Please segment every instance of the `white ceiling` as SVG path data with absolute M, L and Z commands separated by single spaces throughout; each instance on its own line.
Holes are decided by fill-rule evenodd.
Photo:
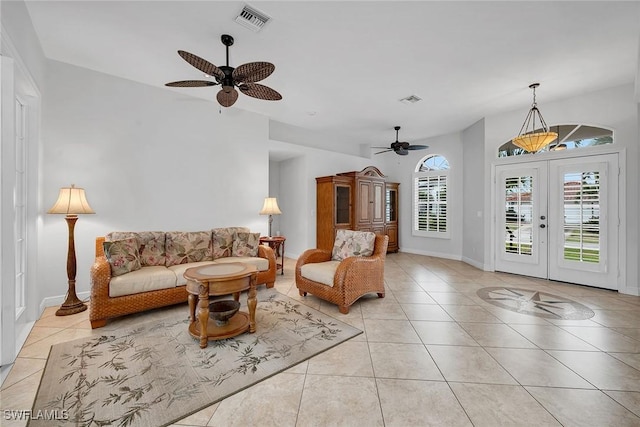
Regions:
M 411 141 L 460 130 L 488 115 L 522 108 L 523 120 L 531 101 L 530 82 L 541 82 L 537 97 L 542 112 L 546 102 L 635 81 L 637 71 L 640 30 L 640 2 L 587 1 L 494 2 L 476 1 L 252 1 L 246 2 L 273 17 L 258 34 L 233 22 L 245 2 L 227 1 L 25 1 L 46 57 L 176 92 L 176 98 L 191 96 L 214 100 L 218 88 L 165 88 L 164 82 L 203 78 L 203 74 L 182 60 L 176 52 L 179 48 L 200 56 L 219 66 L 225 64 L 225 49 L 219 38 L 225 32 L 236 38 L 229 55 L 231 67 L 254 61 L 274 62 L 277 70 L 262 83 L 281 92 L 284 100 L 276 102 L 253 99 L 241 94 L 234 107 L 261 113 L 283 123 L 337 135 L 355 144 L 387 145 L 395 139 L 394 125 L 401 125 L 400 140 Z M 415 94 L 424 100 L 408 106 L 398 100 Z M 514 134 L 522 124 L 514 123 Z

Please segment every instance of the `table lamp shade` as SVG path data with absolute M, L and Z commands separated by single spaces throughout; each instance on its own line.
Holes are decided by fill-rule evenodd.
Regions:
M 64 214 L 68 215 L 87 214 L 93 214 L 95 213 L 88 203 L 84 189 L 75 187 L 73 184 L 71 187 L 64 187 L 60 189 L 58 198 L 54 205 L 47 213 L 52 214 Z
M 258 213 L 261 215 L 277 215 L 282 214 L 278 206 L 276 198 L 272 198 L 268 197 L 264 199 L 264 204 L 261 211 Z

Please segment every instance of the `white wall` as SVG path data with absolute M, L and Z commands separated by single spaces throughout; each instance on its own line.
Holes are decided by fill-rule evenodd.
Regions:
M 463 148 L 463 192 L 464 196 L 463 205 L 463 219 L 462 223 L 463 237 L 462 259 L 466 262 L 479 268 L 485 269 L 484 260 L 484 204 L 485 196 L 483 192 L 484 188 L 483 180 L 477 178 L 486 176 L 484 172 L 487 167 L 483 161 L 485 131 L 484 126 L 484 120 L 480 120 L 462 132 Z
M 267 222 L 258 213 L 269 190 L 268 136 L 268 119 L 262 116 L 233 109 L 225 109 L 219 115 L 217 103 L 185 97 L 169 90 L 152 87 L 62 63 L 51 61 L 47 70 L 47 88 L 43 109 L 43 189 L 45 210 L 55 202 L 59 188 L 73 184 L 86 189 L 88 200 L 97 215 L 82 215 L 76 224 L 77 286 L 78 292 L 89 291 L 89 270 L 94 258 L 94 238 L 115 230 L 202 230 L 226 226 L 248 226 L 254 231 L 267 233 Z M 66 223 L 60 215 L 44 215 L 42 252 L 46 258 L 40 268 L 44 279 L 40 286 L 40 299 L 64 294 L 66 290 Z
M 297 258 L 304 250 L 316 247 L 316 177 L 332 175 L 337 173 L 361 170 L 370 165 L 377 166 L 376 159 L 371 159 L 337 153 L 309 147 L 296 146 L 283 142 L 272 141 L 272 146 L 276 146 L 283 151 L 289 149 L 296 152 L 296 156 L 280 162 L 280 195 L 279 204 L 283 214 L 280 219 L 280 227 L 282 234 L 287 237 L 286 246 L 287 257 Z
M 638 106 L 634 97 L 634 86 L 630 84 L 586 94 L 573 98 L 555 102 L 546 102 L 539 100 L 539 107 L 549 125 L 572 123 L 579 123 L 613 129 L 615 145 L 624 150 L 621 154 L 621 162 L 622 170 L 620 196 L 620 215 L 623 225 L 621 229 L 621 238 L 626 239 L 625 248 L 626 256 L 622 261 L 622 274 L 627 286 L 619 291 L 638 295 L 638 267 L 639 207 L 638 203 L 639 179 L 638 165 L 640 160 L 638 120 Z M 484 187 L 485 203 L 484 207 L 485 249 L 485 264 L 493 266 L 491 237 L 494 233 L 490 213 L 494 204 L 491 199 L 491 165 L 496 162 L 498 147 L 513 137 L 518 130 L 526 113 L 527 107 L 520 110 L 485 118 L 485 162 Z
M 463 146 L 462 133 L 454 133 L 421 140 L 411 141 L 412 144 L 421 144 L 430 146 L 427 150 L 412 151 L 406 156 L 400 156 L 390 153 L 384 160 L 382 172 L 388 175 L 387 181 L 400 182 L 399 193 L 399 236 L 400 252 L 406 252 L 455 259 L 462 259 L 462 247 L 463 231 L 461 225 L 463 218 Z M 449 239 L 433 238 L 412 235 L 413 185 L 413 174 L 417 164 L 430 155 L 442 155 L 449 161 L 450 169 L 448 186 L 449 224 L 451 233 Z

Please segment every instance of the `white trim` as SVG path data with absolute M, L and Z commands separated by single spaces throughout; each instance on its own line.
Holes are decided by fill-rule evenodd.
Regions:
M 41 316 L 44 311 L 47 307 L 58 306 L 62 304 L 66 300 L 66 295 L 60 295 L 56 296 L 46 297 L 41 301 L 39 308 L 39 316 Z M 78 292 L 77 295 L 79 299 L 85 302 L 88 302 L 90 298 L 90 291 L 86 291 L 82 292 Z
M 453 260 L 462 261 L 462 257 L 459 255 L 453 255 L 449 253 L 443 253 L 410 248 L 400 248 L 398 252 L 420 255 L 428 256 L 447 259 Z

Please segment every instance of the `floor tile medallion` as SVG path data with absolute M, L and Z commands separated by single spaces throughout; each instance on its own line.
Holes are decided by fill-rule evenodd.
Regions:
M 579 320 L 586 320 L 596 315 L 592 310 L 582 304 L 567 298 L 540 291 L 526 289 L 507 287 L 486 287 L 478 290 L 477 295 L 485 301 L 496 306 L 515 312 L 550 319 Z

